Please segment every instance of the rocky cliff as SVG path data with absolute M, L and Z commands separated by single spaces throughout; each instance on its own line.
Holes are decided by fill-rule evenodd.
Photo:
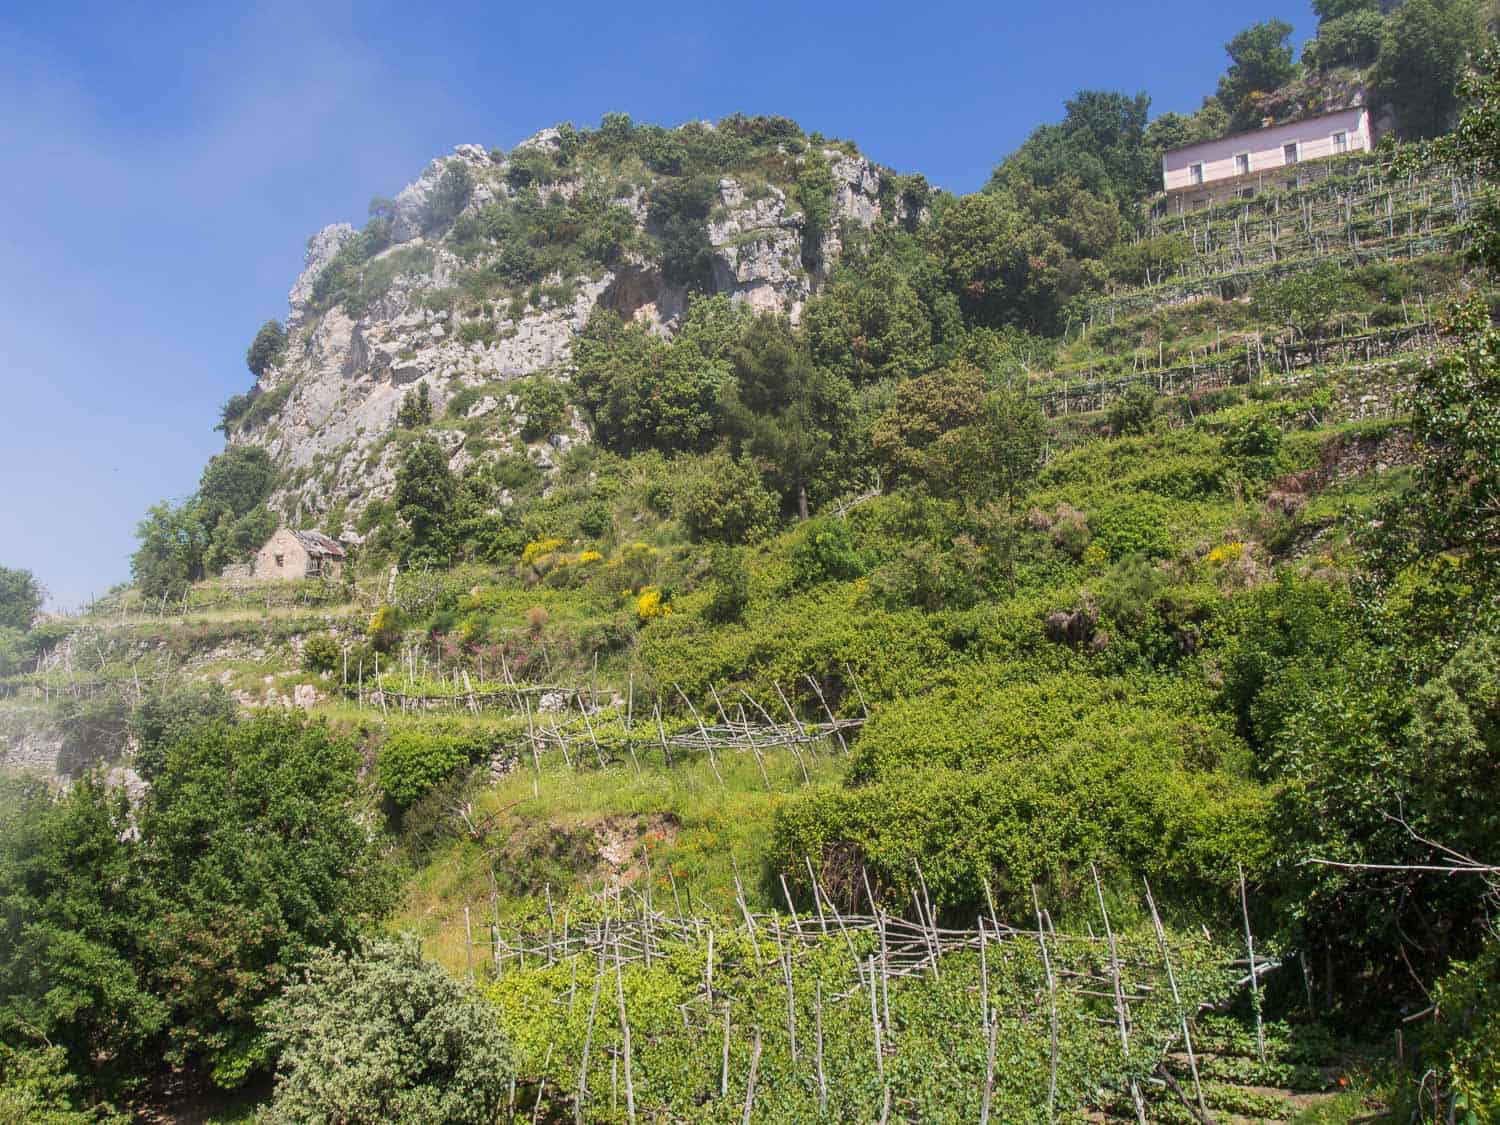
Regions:
M 589 439 L 586 424 L 570 413 L 557 432 L 527 441 L 512 382 L 536 375 L 569 378 L 573 340 L 600 307 L 671 334 L 695 292 L 719 293 L 753 308 L 797 317 L 852 237 L 910 203 L 891 189 L 891 176 L 849 147 L 805 138 L 789 122 L 761 136 L 745 126 L 780 119 L 740 119 L 736 132 L 699 124 L 676 130 L 632 127 L 626 135 L 546 129 L 507 154 L 468 144 L 433 162 L 392 200 L 377 200 L 364 230 L 336 223 L 309 239 L 304 269 L 291 289 L 285 348 L 224 422 L 229 441 L 261 444 L 283 474 L 270 504 L 282 517 L 358 541 L 355 517 L 370 501 L 391 495 L 398 445 L 391 435 L 406 392 L 424 383 L 432 410 L 432 431 L 459 472 L 476 459 L 523 453 L 545 470 L 568 445 Z M 458 411 L 448 409 L 466 388 L 473 388 Z

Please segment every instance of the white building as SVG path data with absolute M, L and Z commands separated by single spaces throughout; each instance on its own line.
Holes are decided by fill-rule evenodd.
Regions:
M 1278 187 L 1288 168 L 1307 162 L 1350 153 L 1371 151 L 1373 144 L 1369 113 L 1365 106 L 1356 106 L 1295 122 L 1190 145 L 1162 154 L 1162 174 L 1169 212 L 1189 210 L 1240 194 L 1251 194 L 1273 176 Z

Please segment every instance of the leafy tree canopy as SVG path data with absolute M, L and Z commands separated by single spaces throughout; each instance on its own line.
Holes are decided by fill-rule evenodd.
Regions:
M 28 631 L 46 599 L 46 591 L 30 570 L 0 566 L 0 627 Z

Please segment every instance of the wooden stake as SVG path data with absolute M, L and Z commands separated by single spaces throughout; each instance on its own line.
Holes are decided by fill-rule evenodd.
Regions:
M 1122 986 L 1118 952 L 1102 894 L 1102 885 L 1095 865 L 1091 863 L 1091 870 L 1094 880 L 1109 949 L 1115 1008 L 1124 1064 L 1128 1072 L 1130 1064 L 1130 1055 L 1126 1009 Z M 1139 1125 L 1146 1125 L 1144 1104 L 1135 1076 L 1128 1076 L 1129 1086 Z
M 827 1083 L 824 1065 L 824 1049 L 822 1015 L 821 980 L 815 982 L 815 1001 L 814 1005 L 815 1027 L 815 1061 L 819 1087 L 819 1114 L 826 1113 L 827 1093 Z
M 1261 1064 L 1265 1064 L 1265 1048 L 1262 1016 L 1252 932 L 1248 912 L 1248 901 L 1245 878 L 1242 864 L 1237 864 L 1242 905 L 1242 913 L 1249 965 L 1252 1006 L 1256 1024 L 1257 1048 L 1258 1057 Z
M 1188 1017 L 1182 1005 L 1172 966 L 1165 932 L 1147 879 L 1142 878 L 1157 940 L 1162 955 L 1174 1006 L 1177 1012 L 1194 1087 L 1200 1120 L 1208 1121 L 1208 1113 L 1202 1091 L 1200 1078 L 1192 1043 Z
M 624 1000 L 619 940 L 617 935 L 616 940 L 616 974 L 618 1005 L 623 1037 L 623 1061 L 628 1121 L 633 1125 L 636 1119 L 632 1071 L 631 1036 Z
M 746 1098 L 742 1118 L 742 1125 L 749 1125 L 753 1109 L 758 1067 L 762 1050 L 761 1033 L 757 1027 L 754 1032 L 754 1036 L 750 1066 L 747 1083 Z
M 1037 933 L 1048 989 L 1050 1033 L 1050 1047 L 1048 1101 L 1048 1122 L 1055 1120 L 1055 1107 L 1059 1050 L 1058 1031 L 1058 1018 L 1056 1002 L 1056 984 L 1045 940 L 1045 931 L 1036 888 L 1033 883 L 1032 894 L 1037 924 Z

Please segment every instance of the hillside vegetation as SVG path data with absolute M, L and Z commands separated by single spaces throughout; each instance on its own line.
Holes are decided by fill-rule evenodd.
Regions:
M 43 592 L 25 572 L 0 570 L 0 728 L 15 763 L 56 769 L 0 774 L 0 1121 L 111 1121 L 222 1097 L 228 1121 L 1311 1121 L 1500 1119 L 1497 754 L 1500 743 L 1500 339 L 1498 335 L 1500 53 L 1476 53 L 1444 119 L 1415 118 L 1411 90 L 1459 79 L 1486 13 L 1455 3 L 1412 0 L 1394 10 L 1329 0 L 1300 65 L 1274 22 L 1237 36 L 1223 85 L 1198 115 L 1148 118 L 1150 99 L 1086 90 L 999 166 L 983 192 L 953 197 L 776 117 L 657 129 L 614 114 L 595 129 L 559 128 L 507 154 L 463 149 L 353 230 L 317 236 L 287 324 L 263 327 L 247 356 L 257 389 L 225 407 L 226 445 L 188 501 L 153 508 L 142 525 L 133 581 L 71 618 L 38 618 Z M 1372 83 L 1407 139 L 1188 217 L 1152 218 L 1151 173 L 1162 147 L 1274 116 L 1349 72 Z M 284 520 L 345 537 L 352 558 L 342 577 L 266 583 L 225 575 Z M 1416 26 L 1465 45 L 1453 58 L 1408 59 Z

